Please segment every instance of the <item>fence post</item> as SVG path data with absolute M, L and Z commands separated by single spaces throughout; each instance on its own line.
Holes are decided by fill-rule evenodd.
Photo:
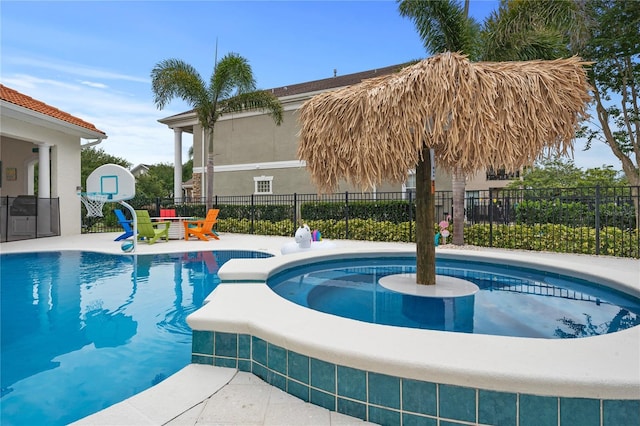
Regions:
M 349 225 L 348 227 L 349 220 L 349 216 L 348 197 L 348 191 L 345 191 L 345 239 L 349 240 Z
M 160 197 L 156 197 L 155 204 L 155 208 L 156 216 L 160 216 L 161 200 L 161 198 Z
M 594 207 L 595 211 L 594 210 L 595 218 L 595 254 L 598 255 L 600 254 L 600 186 L 596 184 L 595 191 L 595 203 Z
M 0 241 L 3 242 L 10 241 L 8 240 L 9 222 L 9 217 L 10 219 L 9 212 L 10 214 L 9 205 L 9 196 L 5 196 L 7 197 L 2 197 L 6 199 L 7 200 L 1 203 L 0 204 L 0 209 L 4 209 L 5 227 L 4 226 L 5 231 L 0 236 Z M 81 219 L 81 230 L 82 228 L 82 217 Z M 1 215 L 0 215 L 1 218 L 3 216 Z
M 493 212 L 494 208 L 493 201 L 493 188 L 489 188 L 489 202 L 488 206 L 489 228 L 489 247 L 493 247 Z
M 413 226 L 412 204 L 412 192 L 414 192 L 410 190 L 408 191 L 409 199 L 408 204 L 409 224 L 409 241 L 407 242 L 411 243 L 413 240 L 412 234 Z
M 255 232 L 254 224 L 255 214 L 255 205 L 254 194 L 251 194 L 251 215 L 250 213 L 251 219 L 250 234 L 254 234 Z
M 293 196 L 293 231 L 292 229 L 294 236 L 297 229 L 298 218 L 297 214 L 298 210 L 297 199 L 297 193 L 294 193 Z

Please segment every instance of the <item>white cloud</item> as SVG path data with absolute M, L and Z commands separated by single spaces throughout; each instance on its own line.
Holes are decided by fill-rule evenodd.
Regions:
M 91 87 L 103 89 L 109 88 L 108 87 L 106 84 L 93 82 L 87 81 L 80 81 L 80 85 L 81 84 Z
M 150 87 L 148 95 L 133 92 L 121 87 L 105 90 L 106 85 L 82 81 L 70 83 L 48 78 L 42 78 L 31 75 L 21 74 L 3 78 L 3 83 L 12 88 L 93 124 L 107 134 L 108 138 L 97 146 L 107 153 L 131 162 L 134 166 L 140 163 L 153 164 L 174 162 L 174 132 L 158 122 L 159 119 L 182 112 L 189 108 L 158 110 L 154 105 Z M 183 163 L 187 158 L 187 152 L 192 142 L 192 136 L 183 134 Z M 177 107 L 181 108 L 180 102 L 176 102 Z
M 31 57 L 7 57 L 3 58 L 3 67 L 9 66 L 32 67 L 37 70 L 50 72 L 54 71 L 66 74 L 80 76 L 87 78 L 120 81 L 126 81 L 142 83 L 149 83 L 150 79 L 146 77 L 144 78 L 90 67 L 80 64 L 62 62 L 52 59 L 38 59 Z

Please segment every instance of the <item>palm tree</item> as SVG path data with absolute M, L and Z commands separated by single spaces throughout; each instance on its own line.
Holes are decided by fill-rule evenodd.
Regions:
M 446 52 L 459 52 L 469 55 L 470 60 L 475 60 L 480 28 L 477 22 L 468 16 L 469 0 L 465 1 L 464 7 L 454 0 L 432 1 L 399 0 L 399 9 L 401 15 L 412 19 L 427 51 L 434 54 Z M 464 244 L 463 228 L 464 220 L 464 199 L 466 175 L 457 166 L 453 171 L 452 181 L 453 215 L 453 244 L 460 245 Z
M 570 56 L 572 51 L 577 51 L 584 40 L 586 28 L 586 23 L 575 1 L 569 0 L 532 0 L 508 3 L 501 3 L 497 11 L 493 12 L 483 24 L 478 43 L 478 60 L 493 61 L 523 61 L 537 59 L 544 59 L 551 60 Z
M 177 59 L 167 59 L 156 64 L 151 73 L 154 102 L 161 111 L 172 99 L 177 97 L 188 103 L 195 111 L 199 122 L 205 132 L 208 149 L 207 161 L 206 204 L 208 210 L 213 207 L 214 125 L 221 116 L 228 113 L 259 109 L 268 111 L 277 125 L 281 124 L 283 117 L 283 109 L 278 99 L 269 92 L 256 90 L 256 84 L 251 67 L 246 59 L 236 53 L 229 53 L 216 63 L 208 85 L 191 65 Z
M 447 52 L 458 52 L 468 55 L 469 59 L 475 61 L 505 61 L 514 60 L 553 59 L 568 55 L 566 35 L 576 34 L 574 23 L 579 22 L 575 17 L 575 4 L 568 0 L 540 0 L 516 2 L 501 2 L 499 9 L 490 16 L 483 26 L 468 16 L 469 0 L 465 0 L 464 4 L 454 0 L 398 0 L 400 15 L 408 17 L 413 21 L 427 51 L 433 54 Z M 464 245 L 464 202 L 466 177 L 459 166 L 453 170 L 452 180 L 453 216 L 453 244 Z

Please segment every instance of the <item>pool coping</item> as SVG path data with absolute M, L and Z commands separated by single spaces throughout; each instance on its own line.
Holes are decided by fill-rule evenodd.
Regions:
M 315 261 L 355 256 L 362 257 L 415 255 L 415 249 L 337 249 L 324 252 L 317 251 L 279 256 L 264 259 L 230 260 L 217 272 L 222 282 L 206 299 L 207 303 L 186 319 L 192 329 L 245 334 L 258 337 L 275 345 L 332 363 L 393 376 L 490 390 L 567 397 L 609 399 L 640 399 L 640 327 L 600 336 L 576 339 L 539 339 L 466 334 L 451 332 L 413 329 L 371 324 L 326 314 L 299 306 L 280 297 L 270 290 L 265 283 L 268 277 L 289 267 Z M 640 297 L 640 284 L 637 280 L 640 263 L 626 259 L 568 255 L 553 253 L 535 257 L 515 251 L 490 252 L 469 250 L 437 251 L 438 258 L 464 258 L 479 261 L 497 261 L 517 266 L 543 266 L 548 270 L 583 278 L 598 277 L 609 286 Z

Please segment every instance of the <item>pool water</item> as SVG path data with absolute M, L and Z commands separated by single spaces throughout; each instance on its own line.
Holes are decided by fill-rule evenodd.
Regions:
M 1 425 L 60 425 L 70 423 L 121 401 L 158 383 L 191 362 L 191 331 L 185 318 L 202 305 L 205 298 L 219 282 L 216 272 L 228 259 L 267 257 L 271 255 L 252 251 L 195 252 L 155 255 L 113 255 L 79 251 L 1 255 L 1 331 L 0 377 L 1 381 Z
M 640 299 L 592 282 L 537 270 L 476 262 L 437 259 L 435 273 L 472 281 L 480 289 L 475 295 L 456 298 L 431 298 L 400 294 L 379 285 L 379 279 L 390 274 L 415 273 L 416 257 L 390 258 L 336 260 L 292 268 L 275 275 L 267 283 L 277 294 L 295 303 L 318 311 L 366 322 L 396 326 L 467 333 L 552 339 L 588 337 L 620 331 L 640 324 Z

